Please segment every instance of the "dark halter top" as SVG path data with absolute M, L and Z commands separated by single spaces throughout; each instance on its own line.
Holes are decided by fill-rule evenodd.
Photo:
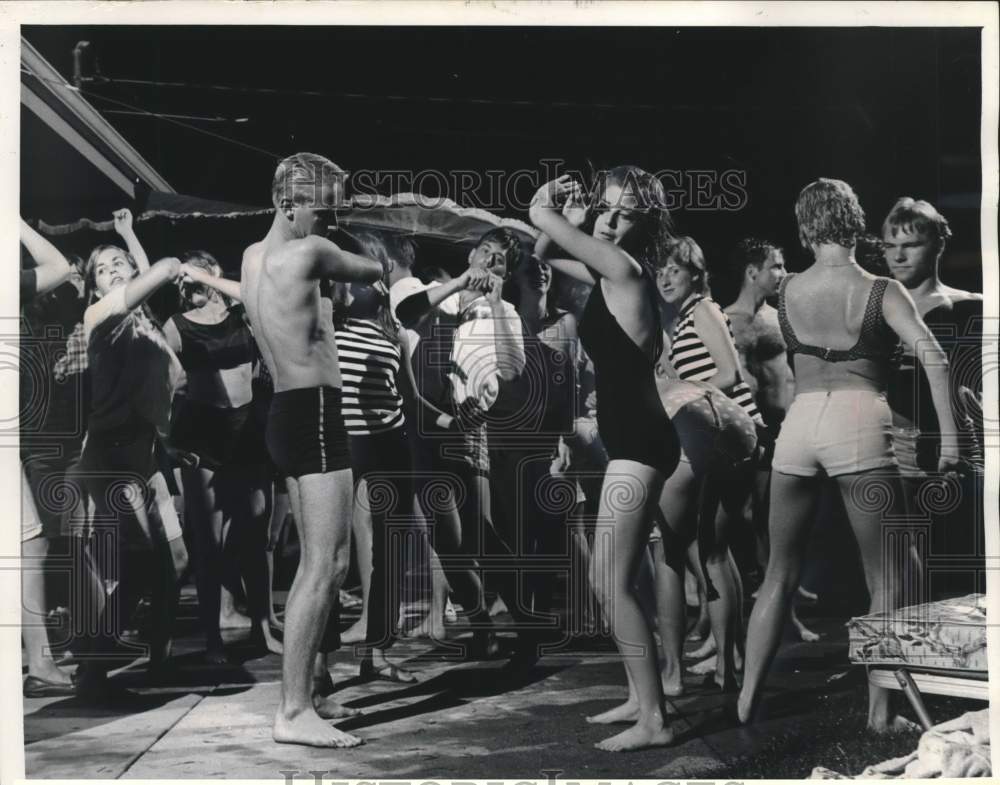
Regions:
M 884 319 L 882 308 L 883 295 L 890 279 L 879 277 L 873 282 L 863 318 L 859 337 L 854 345 L 849 349 L 836 349 L 805 344 L 797 338 L 788 318 L 786 307 L 786 286 L 794 274 L 789 274 L 782 280 L 779 291 L 779 307 L 778 312 L 780 328 L 789 353 L 811 355 L 829 362 L 842 362 L 865 359 L 875 361 L 889 361 L 895 356 L 899 338 Z

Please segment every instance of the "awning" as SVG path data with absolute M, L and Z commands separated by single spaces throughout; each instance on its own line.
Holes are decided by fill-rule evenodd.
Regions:
M 80 94 L 73 86 L 22 37 L 21 47 L 21 213 L 25 218 L 42 220 L 56 225 L 81 217 L 99 219 L 117 207 L 130 206 L 149 190 L 172 194 L 174 189 Z

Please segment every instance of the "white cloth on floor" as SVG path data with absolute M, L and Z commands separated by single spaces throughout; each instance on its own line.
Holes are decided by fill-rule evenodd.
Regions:
M 989 736 L 989 709 L 973 712 L 968 712 L 955 719 L 936 725 L 922 735 L 916 750 L 911 754 L 866 767 L 855 779 L 925 778 L 948 777 L 986 777 L 992 775 Z M 843 779 L 852 777 L 821 767 L 815 767 L 809 779 Z

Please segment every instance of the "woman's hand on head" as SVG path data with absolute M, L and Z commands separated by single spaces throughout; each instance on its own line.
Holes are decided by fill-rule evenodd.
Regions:
M 587 221 L 588 213 L 588 208 L 584 199 L 582 189 L 577 182 L 573 184 L 577 187 L 568 193 L 567 197 L 562 209 L 562 214 L 572 226 L 579 228 Z
M 564 204 L 573 196 L 582 201 L 581 185 L 572 179 L 570 175 L 563 175 L 539 187 L 531 202 L 531 209 L 550 210 L 561 210 Z

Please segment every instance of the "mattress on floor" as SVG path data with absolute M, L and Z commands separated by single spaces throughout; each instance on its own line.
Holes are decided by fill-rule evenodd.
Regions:
M 986 634 L 986 599 L 981 593 L 898 609 L 888 614 L 871 614 L 849 620 L 849 655 L 852 662 L 866 664 L 909 665 L 915 668 L 932 668 L 969 671 L 987 671 Z

